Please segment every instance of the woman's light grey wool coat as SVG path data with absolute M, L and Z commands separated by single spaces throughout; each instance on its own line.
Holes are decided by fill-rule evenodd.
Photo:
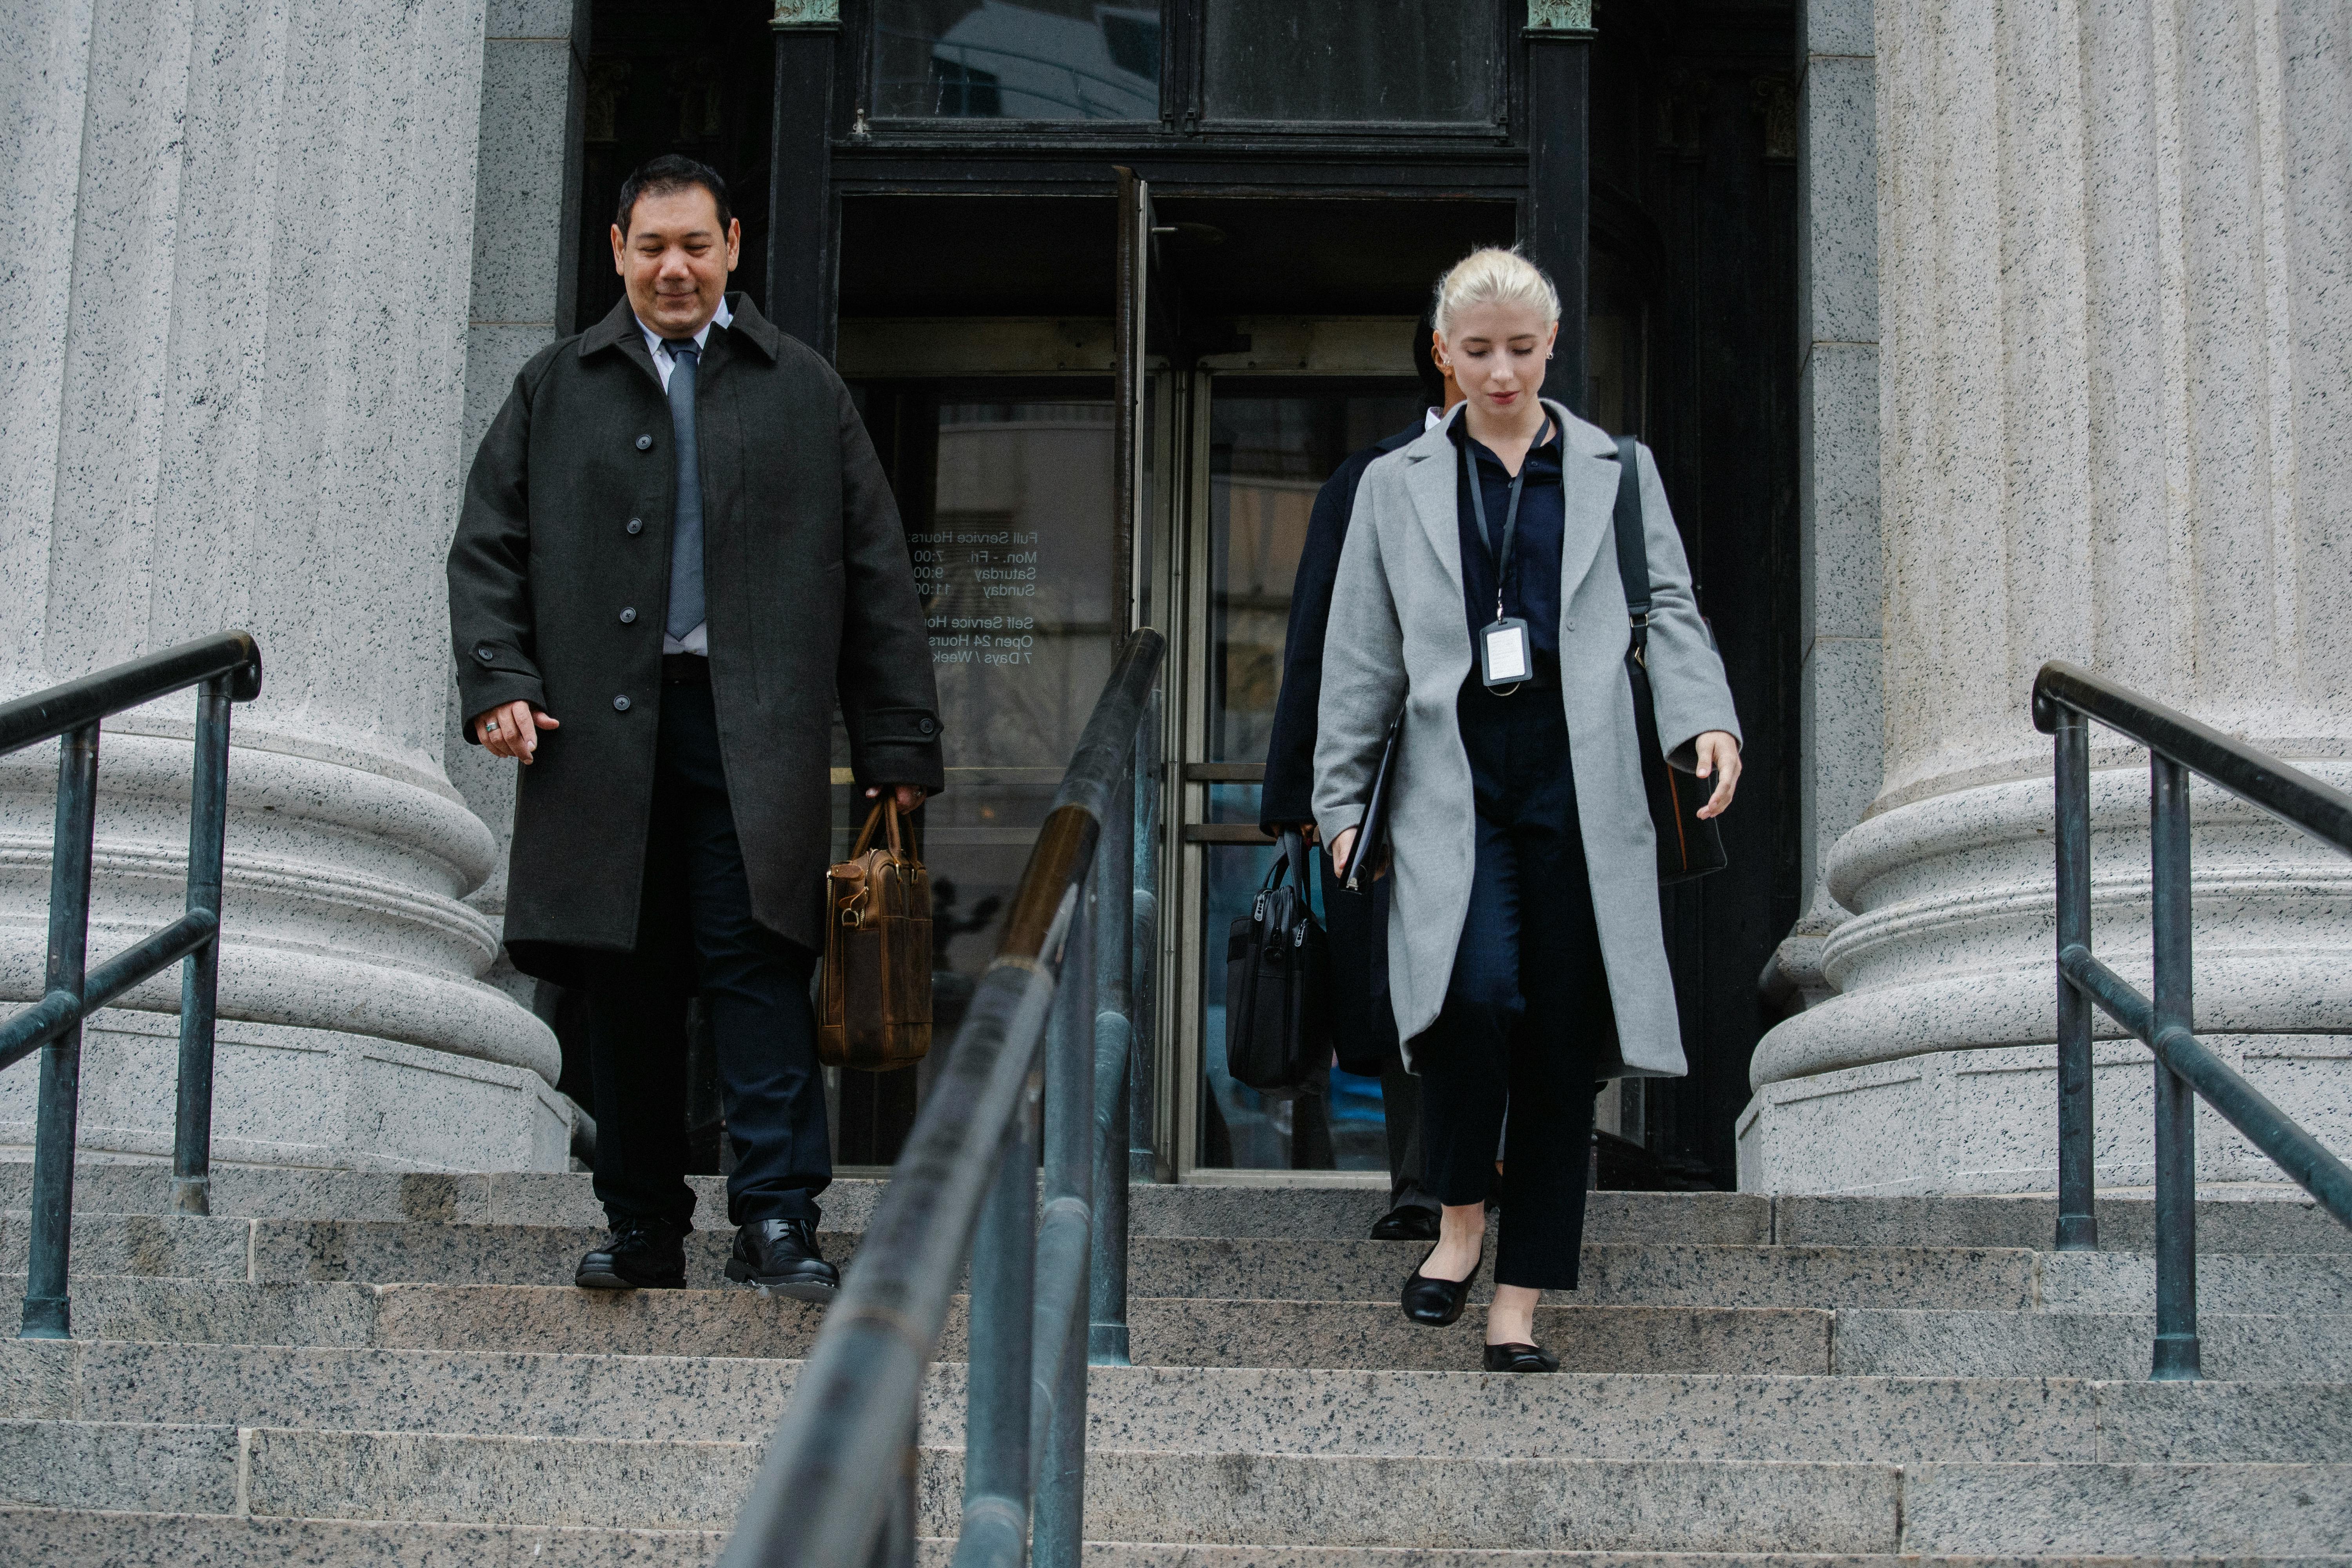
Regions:
M 1325 843 L 1360 822 L 1391 717 L 1406 709 L 1389 826 L 1395 879 L 1388 931 L 1391 994 L 1407 1064 L 1443 1005 L 1466 917 L 1475 866 L 1473 786 L 1455 704 L 1475 657 L 1465 619 L 1457 512 L 1460 462 L 1448 421 L 1366 470 L 1340 558 L 1326 644 L 1315 761 L 1314 810 Z M 1613 547 L 1612 519 L 1620 473 L 1612 437 L 1547 401 L 1562 431 L 1564 525 L 1559 640 L 1561 682 L 1583 843 L 1617 1033 L 1616 1061 L 1604 1051 L 1602 1077 L 1683 1075 L 1686 1070 L 1663 938 L 1654 832 L 1642 781 L 1630 685 L 1624 667 L 1631 624 Z M 1722 666 L 1696 607 L 1689 568 L 1652 454 L 1637 448 L 1654 602 L 1646 655 L 1661 743 L 1676 765 L 1690 767 L 1700 733 L 1740 731 Z M 1565 1030 L 1589 1026 L 1590 1019 L 1546 1020 Z

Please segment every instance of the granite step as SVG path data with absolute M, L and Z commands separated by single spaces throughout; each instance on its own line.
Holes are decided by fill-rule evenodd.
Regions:
M 1141 1366 L 1092 1370 L 1089 1446 L 1099 1448 L 1500 1458 L 1568 1456 L 1591 1459 L 2352 1463 L 2352 1384 L 2165 1384 L 2074 1380 L 1594 1374 L 1535 1379 L 1443 1373 Z M 792 1392 L 801 1363 L 777 1359 L 0 1342 L 0 1416 L 26 1420 L 745 1442 L 764 1442 Z M 961 1445 L 965 1368 L 942 1363 L 926 1384 L 922 1440 L 945 1448 Z
M 2339 1314 L 2352 1313 L 2352 1255 L 2288 1255 L 2231 1254 L 2200 1258 L 2195 1271 L 2200 1311 Z M 2054 1310 L 2098 1312 L 2150 1310 L 2156 1299 L 2156 1265 L 2152 1255 L 2098 1252 L 2040 1254 L 2041 1305 Z M 1908 1304 L 1927 1309 L 1934 1304 L 1922 1300 Z
M 1591 1194 L 1586 1235 L 1597 1242 L 1672 1242 L 1695 1245 L 1914 1246 L 2047 1249 L 2052 1244 L 2057 1206 L 2052 1198 L 1963 1195 L 1884 1197 L 1607 1192 Z M 226 1217 L 492 1223 L 594 1228 L 604 1219 L 583 1173 L 390 1173 L 223 1167 L 213 1174 L 212 1213 Z M 1381 1189 L 1149 1184 L 1131 1189 L 1131 1224 L 1135 1235 L 1360 1238 L 1387 1205 Z M 2206 1200 L 2198 1205 L 2200 1250 L 2207 1252 L 2352 1252 L 2352 1232 L 2300 1194 L 2284 1198 Z M 89 1212 L 165 1215 L 174 1212 L 169 1170 L 159 1163 L 86 1162 L 77 1172 L 77 1208 Z M 2153 1247 L 2153 1205 L 2144 1198 L 2104 1198 L 2096 1206 L 2105 1249 L 2145 1252 Z M 821 1199 L 827 1230 L 862 1232 L 885 1184 L 876 1179 L 836 1179 Z M 30 1163 L 0 1160 L 0 1209 L 23 1210 L 28 1203 Z M 702 1224 L 724 1230 L 724 1178 L 690 1176 Z
M 712 1568 L 727 1540 L 723 1531 L 609 1530 L 175 1513 L 0 1508 L 0 1552 L 23 1568 L 282 1568 L 331 1563 L 339 1568 Z M 952 1550 L 940 1553 L 935 1568 L 946 1568 Z
M 1095 1539 L 1261 1546 L 1391 1546 L 1556 1551 L 2002 1554 L 2338 1554 L 2352 1535 L 2352 1465 L 1922 1464 L 1393 1458 L 1111 1449 L 1088 1455 L 1086 1508 Z M 0 1421 L 0 1501 L 41 1506 L 500 1525 L 724 1530 L 757 1469 L 755 1444 Z M 960 1505 L 961 1454 L 926 1447 L 919 1471 L 919 1521 L 925 1534 L 948 1533 Z
M 2118 1380 L 2148 1376 L 2155 1330 L 2154 1313 L 2045 1312 L 2036 1313 L 1849 1310 L 1837 1313 L 1832 1330 L 1833 1370 L 1842 1376 L 2070 1376 Z M 2352 1315 L 2200 1312 L 2200 1365 L 2206 1377 L 2252 1382 L 2336 1382 L 2352 1379 Z
M 1585 1247 L 1578 1300 L 1600 1304 L 1961 1310 L 2137 1310 L 2154 1300 L 2154 1259 L 2147 1254 L 2036 1252 L 2019 1248 L 1592 1243 Z M 82 1213 L 75 1216 L 71 1258 L 77 1276 L 128 1275 L 258 1282 L 330 1281 L 569 1285 L 580 1256 L 604 1238 L 599 1228 L 411 1221 L 296 1220 Z M 1130 1289 L 1139 1296 L 1318 1300 L 1389 1300 L 1426 1249 L 1422 1243 L 1295 1238 L 1142 1236 L 1130 1242 Z M 2200 1305 L 2204 1311 L 2352 1313 L 2352 1254 L 2228 1254 L 2208 1256 L 2200 1266 Z M 731 1233 L 698 1230 L 687 1238 L 689 1283 L 721 1283 Z M 0 1213 L 0 1268 L 23 1269 L 29 1219 L 20 1211 Z M 857 1236 L 832 1231 L 821 1237 L 827 1257 L 853 1265 Z M 1490 1299 L 1492 1279 L 1481 1278 L 1472 1299 Z
M 805 1354 L 822 1320 L 822 1308 L 740 1289 L 604 1293 L 558 1287 L 243 1283 L 113 1277 L 76 1281 L 72 1324 L 79 1339 L 207 1344 L 268 1344 L 623 1354 L 795 1357 Z M 1133 1355 L 1147 1363 L 1247 1366 L 1407 1367 L 1450 1371 L 1477 1367 L 1482 1332 L 1473 1316 L 1442 1331 L 1413 1327 L 1388 1304 L 1145 1300 L 1130 1302 Z M 1832 1314 L 1818 1310 L 1549 1307 L 1538 1309 L 1538 1333 L 1571 1371 L 1828 1373 Z M 961 1299 L 951 1303 L 938 1353 L 950 1362 L 964 1358 L 966 1321 Z M 22 1279 L 0 1279 L 0 1292 L 21 1293 Z
M 1783 1245 L 2021 1247 L 2047 1251 L 2053 1247 L 2058 1204 L 2053 1198 L 1950 1195 L 1880 1197 L 1783 1194 L 1772 1198 L 1772 1240 Z M 2352 1231 L 2299 1193 L 2292 1197 L 2255 1200 L 2205 1200 L 2196 1205 L 2200 1252 L 2352 1253 Z M 2151 1253 L 2155 1240 L 2154 1205 L 2146 1199 L 2104 1198 L 2095 1203 L 2101 1251 Z
M 0 1509 L 0 1540 L 26 1568 L 283 1568 L 290 1564 L 331 1563 L 355 1568 L 711 1568 L 724 1547 L 724 1532 L 632 1531 L 344 1520 L 118 1513 L 85 1510 Z M 2216 1558 L 2043 1556 L 2030 1558 L 1956 1557 L 1928 1554 L 1879 1555 L 1612 1553 L 1392 1548 L 1243 1547 L 1097 1541 L 1085 1547 L 1086 1568 L 2219 1568 Z M 918 1568 L 950 1568 L 953 1540 L 929 1535 L 918 1540 Z M 2280 1559 L 2313 1568 L 2352 1563 L 2352 1556 Z M 2249 1559 L 2237 1558 L 2229 1568 L 2252 1568 Z
M 601 1293 L 558 1287 L 230 1283 L 112 1277 L 76 1281 L 72 1323 L 81 1340 L 625 1354 L 796 1357 L 806 1353 L 823 1317 L 820 1308 L 742 1289 Z M 1548 1306 L 1538 1309 L 1538 1335 L 1570 1372 L 2136 1378 L 2146 1376 L 2154 1322 L 2148 1315 Z M 1477 1367 L 1481 1330 L 1474 1313 L 1445 1331 L 1412 1326 L 1388 1303 L 1144 1299 L 1129 1303 L 1134 1358 L 1150 1364 L 1458 1371 Z M 2205 1313 L 2200 1320 L 2205 1372 L 2221 1379 L 2352 1382 L 2352 1316 Z M 964 1304 L 952 1302 L 939 1352 L 949 1362 L 964 1357 Z M 0 1277 L 0 1300 L 21 1295 L 23 1279 Z
M 602 1230 L 556 1226 L 378 1221 L 275 1220 L 115 1215 L 86 1211 L 75 1215 L 73 1256 L 77 1274 L 156 1276 L 256 1282 L 459 1283 L 568 1286 L 581 1254 L 602 1242 Z M 2038 1254 L 2020 1249 L 1593 1244 L 1585 1248 L 1578 1300 L 1601 1303 L 1738 1307 L 2032 1308 L 2039 1299 Z M 1129 1289 L 1141 1297 L 1389 1301 L 1427 1248 L 1419 1243 L 1293 1238 L 1136 1237 L 1130 1244 Z M 2352 1258 L 2216 1258 L 2217 1280 L 2225 1263 L 2311 1278 L 2309 1310 L 2344 1292 Z M 2105 1257 L 2066 1257 L 2076 1295 L 2105 1304 L 2137 1279 L 2127 1265 L 2101 1269 Z M 719 1284 L 731 1238 L 724 1232 L 696 1232 L 687 1239 L 688 1281 Z M 0 1215 L 0 1268 L 22 1269 L 29 1222 L 18 1213 Z M 856 1237 L 834 1232 L 821 1237 L 827 1256 L 854 1268 Z M 1489 1297 L 1492 1281 L 1481 1279 L 1472 1299 Z

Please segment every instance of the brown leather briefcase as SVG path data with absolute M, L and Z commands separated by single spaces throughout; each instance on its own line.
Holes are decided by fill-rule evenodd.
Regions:
M 932 925 L 927 869 L 904 847 L 896 800 L 886 795 L 868 816 L 847 860 L 830 868 L 826 889 L 827 920 L 819 1010 L 818 1055 L 823 1063 L 879 1073 L 912 1065 L 929 1053 L 932 1018 Z M 887 822 L 887 847 L 870 847 L 878 823 Z

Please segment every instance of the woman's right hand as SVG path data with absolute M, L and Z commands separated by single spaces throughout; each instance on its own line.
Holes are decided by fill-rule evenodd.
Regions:
M 1331 858 L 1335 868 L 1342 877 L 1346 874 L 1350 858 L 1359 835 L 1359 828 L 1350 827 L 1341 831 L 1334 839 L 1331 847 Z

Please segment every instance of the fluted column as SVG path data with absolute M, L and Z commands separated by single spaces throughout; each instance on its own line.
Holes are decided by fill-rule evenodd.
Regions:
M 0 152 L 22 227 L 0 330 L 0 445 L 11 466 L 0 528 L 0 687 L 12 697 L 224 626 L 250 628 L 265 652 L 264 695 L 236 713 L 226 879 L 216 1158 L 297 1163 L 548 1169 L 563 1162 L 569 1113 L 550 1088 L 558 1057 L 550 1031 L 509 998 L 477 982 L 498 947 L 490 921 L 461 901 L 492 869 L 493 838 L 443 772 L 447 654 L 441 570 L 459 478 L 483 0 L 425 0 L 395 8 L 184 0 L 60 0 L 0 23 L 0 71 L 11 105 Z M 109 724 L 103 740 L 95 954 L 172 917 L 181 895 L 192 704 L 177 698 Z M 169 1149 L 172 979 L 145 987 L 91 1030 L 84 1081 L 84 1144 L 134 1154 Z M 0 763 L 0 994 L 23 998 L 38 989 L 52 762 L 29 752 Z M 0 1075 L 0 1142 L 25 1142 L 30 1084 Z
M 2338 0 L 1881 0 L 1876 9 L 1885 684 L 1884 784 L 1867 816 L 1832 851 L 1830 891 L 1853 915 L 1826 938 L 1822 967 L 1839 994 L 1774 1029 L 1759 1047 L 1742 1134 L 1743 1184 L 1770 1189 L 2029 1190 L 2050 1186 L 2054 1144 L 2049 750 L 2025 707 L 2033 672 L 2049 658 L 2074 659 L 2333 780 L 2352 781 L 2352 603 L 2345 566 L 2352 508 L 2352 17 Z M 2352 861 L 2203 792 L 2196 837 L 2199 1026 L 2336 1148 L 2352 1142 Z M 2126 973 L 2147 971 L 2145 753 L 2109 744 L 2095 752 L 2096 945 Z M 2146 1179 L 2147 1055 L 2125 1041 L 2101 1047 L 2102 1179 Z M 2216 1127 L 2206 1138 L 2209 1179 L 2276 1181 L 2275 1172 Z

